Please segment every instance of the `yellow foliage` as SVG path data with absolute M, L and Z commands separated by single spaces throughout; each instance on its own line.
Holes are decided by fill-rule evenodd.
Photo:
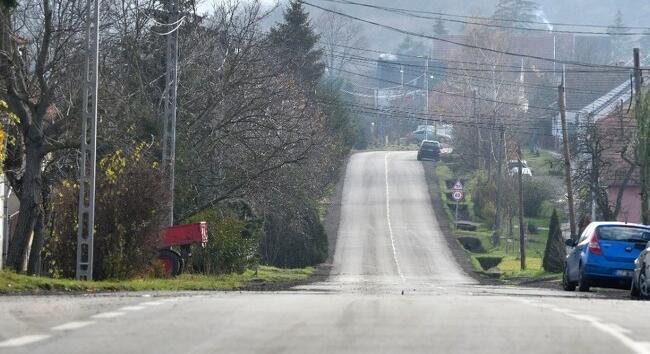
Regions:
M 110 184 L 115 184 L 129 162 L 135 163 L 140 161 L 143 155 L 143 151 L 146 147 L 146 143 L 139 143 L 134 149 L 133 153 L 129 156 L 125 156 L 122 150 L 117 150 L 101 159 L 99 163 L 100 168 L 107 178 Z M 155 161 L 153 167 L 157 167 Z

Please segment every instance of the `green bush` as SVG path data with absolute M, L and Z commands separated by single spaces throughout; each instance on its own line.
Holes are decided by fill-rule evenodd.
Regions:
M 496 187 L 494 181 L 489 181 L 484 171 L 477 171 L 470 181 L 471 192 L 474 214 L 479 217 L 485 222 L 486 226 L 490 228 L 494 226 L 496 211 L 495 198 L 496 200 Z
M 539 178 L 533 177 L 531 178 L 525 178 L 523 182 L 524 214 L 527 217 L 538 217 L 543 209 L 544 202 L 552 199 L 555 193 L 555 188 L 545 180 Z
M 149 272 L 159 244 L 159 232 L 162 227 L 166 209 L 162 202 L 167 198 L 161 171 L 142 156 L 142 145 L 138 145 L 132 154 L 126 155 L 119 150 L 105 156 L 100 160 L 96 188 L 96 203 L 94 245 L 94 279 L 126 279 Z M 52 211 L 51 234 L 45 245 L 45 254 L 44 261 L 50 274 L 55 277 L 74 277 L 76 264 L 77 210 L 79 187 L 68 180 L 55 187 L 51 204 Z
M 279 208 L 266 214 L 264 225 L 264 235 L 261 241 L 261 247 L 262 263 L 279 267 L 300 268 L 318 264 L 326 260 L 328 256 L 328 239 L 315 207 L 306 202 L 301 208 Z
M 251 210 L 244 203 L 237 203 L 225 207 L 206 210 L 190 218 L 188 223 L 206 221 L 208 225 L 208 242 L 205 248 L 195 248 L 191 262 L 193 271 L 208 274 L 242 273 L 247 269 L 255 266 L 258 262 L 258 244 L 261 231 L 260 221 L 254 217 Z

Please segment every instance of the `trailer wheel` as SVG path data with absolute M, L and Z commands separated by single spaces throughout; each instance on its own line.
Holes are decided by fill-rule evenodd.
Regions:
M 183 265 L 183 261 L 181 256 L 176 252 L 170 249 L 163 249 L 159 251 L 158 258 L 162 265 L 163 269 L 165 275 L 172 277 L 179 275 L 182 271 Z

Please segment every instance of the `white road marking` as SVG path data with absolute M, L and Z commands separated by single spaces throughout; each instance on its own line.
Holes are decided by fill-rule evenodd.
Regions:
M 95 323 L 94 321 L 73 321 L 58 326 L 52 327 L 52 330 L 57 331 L 73 330 L 82 328 Z
M 119 317 L 124 315 L 126 313 L 122 312 L 103 312 L 105 313 L 101 313 L 91 316 L 91 318 L 98 319 L 102 319 Z
M 389 233 L 391 241 L 392 248 L 394 261 L 395 262 L 397 271 L 402 281 L 405 282 L 405 278 L 401 271 L 397 255 L 394 236 L 391 223 L 390 212 L 390 197 L 389 188 L 388 165 L 388 157 L 389 153 L 385 153 L 385 173 L 386 195 L 386 212 L 388 228 Z
M 164 304 L 164 302 L 162 301 L 151 301 L 149 302 L 145 302 L 140 304 L 140 305 L 149 306 L 158 306 Z
M 137 311 L 141 310 L 145 308 L 144 306 L 126 306 L 121 308 L 120 307 L 119 311 Z
M 636 354 L 650 354 L 650 346 L 648 342 L 639 342 L 625 335 L 632 332 L 630 330 L 614 323 L 607 323 L 594 316 L 579 314 L 575 313 L 568 309 L 557 307 L 553 305 L 539 303 L 521 299 L 517 299 L 522 302 L 539 308 L 550 309 L 580 321 L 586 322 L 595 328 L 613 337 L 626 347 Z
M 19 337 L 7 340 L 0 342 L 0 348 L 9 347 L 15 347 L 22 346 L 40 341 L 44 340 L 51 337 L 51 335 L 28 335 Z

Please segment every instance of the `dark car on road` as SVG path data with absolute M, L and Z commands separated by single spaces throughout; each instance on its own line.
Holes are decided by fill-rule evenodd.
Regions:
M 634 274 L 632 282 L 631 295 L 633 298 L 650 299 L 650 240 L 646 245 L 646 247 L 635 261 Z
M 430 159 L 438 159 L 440 155 L 441 147 L 439 141 L 424 140 L 420 145 L 417 156 L 417 160 Z
M 650 237 L 650 227 L 638 224 L 631 224 L 619 222 L 593 222 L 585 228 L 578 241 L 567 239 L 566 244 L 574 249 L 567 255 L 563 277 L 563 289 L 572 292 L 577 286 L 579 291 L 589 291 L 591 286 L 630 289 L 634 273 L 634 268 L 635 261 L 646 247 Z

